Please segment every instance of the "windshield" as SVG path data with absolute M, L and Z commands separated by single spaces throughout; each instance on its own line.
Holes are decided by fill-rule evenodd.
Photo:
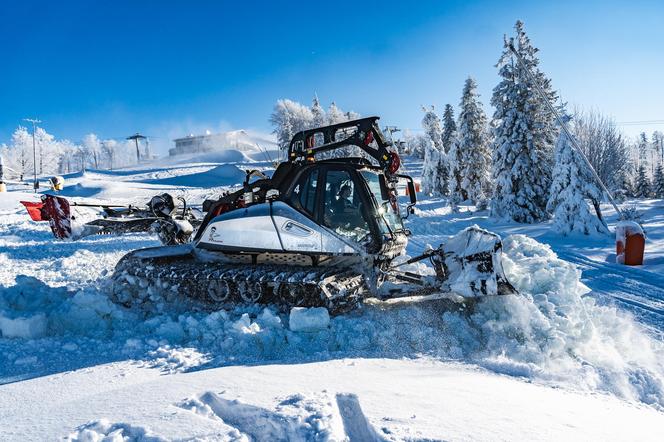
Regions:
M 379 222 L 381 230 L 385 233 L 392 231 L 402 230 L 403 228 L 402 222 L 400 216 L 392 210 L 389 201 L 382 199 L 382 193 L 378 173 L 370 170 L 362 170 L 361 173 L 365 179 L 371 192 L 374 196 L 378 205 L 380 217 L 382 222 Z

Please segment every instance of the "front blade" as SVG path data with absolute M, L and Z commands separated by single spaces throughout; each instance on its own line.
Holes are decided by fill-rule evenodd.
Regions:
M 69 202 L 64 198 L 51 195 L 42 195 L 43 207 L 43 212 L 47 217 L 54 236 L 59 239 L 63 239 L 70 238 L 72 233 L 71 220 L 71 215 Z
M 472 225 L 458 233 L 440 247 L 440 251 L 437 257 L 444 270 L 446 288 L 464 297 L 469 298 L 497 295 L 516 294 L 516 290 L 508 281 L 502 266 L 502 242 L 499 235 Z

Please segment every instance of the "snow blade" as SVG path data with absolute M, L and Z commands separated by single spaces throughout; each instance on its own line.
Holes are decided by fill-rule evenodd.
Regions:
M 51 195 L 42 195 L 43 207 L 43 213 L 47 218 L 54 236 L 59 239 L 63 239 L 70 238 L 72 233 L 71 224 L 71 215 L 69 202 L 64 198 Z
M 34 221 L 48 221 L 42 214 L 43 202 L 38 202 L 20 201 L 21 204 L 25 206 L 31 219 Z
M 480 228 L 476 225 L 467 228 L 458 233 L 440 246 L 433 260 L 436 270 L 440 277 L 444 278 L 446 288 L 466 298 L 473 298 L 496 295 L 517 294 L 516 289 L 510 284 L 505 275 L 502 265 L 502 242 L 500 236 Z

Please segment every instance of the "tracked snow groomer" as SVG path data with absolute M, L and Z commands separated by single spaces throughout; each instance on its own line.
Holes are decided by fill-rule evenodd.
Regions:
M 145 206 L 127 205 L 114 205 L 72 202 L 61 196 L 46 194 L 42 195 L 40 202 L 21 201 L 33 221 L 44 221 L 48 222 L 55 237 L 59 239 L 78 239 L 92 235 L 103 234 L 121 234 L 141 232 L 151 232 L 156 233 L 162 243 L 166 245 L 181 244 L 189 241 L 196 228 L 200 225 L 202 216 L 187 205 L 186 201 L 182 198 L 175 198 L 166 192 L 152 197 Z M 80 207 L 90 210 L 94 209 L 101 210 L 101 217 L 85 223 L 80 222 L 71 209 Z
M 164 305 L 190 303 L 217 308 L 236 303 L 267 303 L 285 306 L 325 306 L 333 313 L 347 312 L 368 296 L 379 299 L 451 293 L 464 299 L 515 293 L 502 271 L 501 241 L 498 236 L 476 227 L 465 229 L 439 247 L 407 260 L 398 257 L 404 253 L 409 233 L 402 220 L 413 212 L 416 201 L 412 177 L 399 174 L 400 159 L 377 125 L 378 116 L 303 131 L 296 134 L 290 143 L 287 160 L 279 164 L 271 177 L 250 182 L 249 174 L 243 189 L 208 203 L 207 213 L 191 244 L 142 249 L 131 252 L 120 260 L 113 276 L 112 296 L 115 301 L 125 305 L 147 304 L 158 309 Z M 428 276 L 402 270 L 404 266 L 426 259 L 431 262 L 433 269 Z M 399 183 L 405 183 L 410 197 L 403 216 L 397 194 Z M 332 153 L 343 153 L 342 157 L 319 160 Z

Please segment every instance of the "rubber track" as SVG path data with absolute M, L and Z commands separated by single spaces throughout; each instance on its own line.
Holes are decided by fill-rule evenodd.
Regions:
M 363 274 L 348 269 L 332 267 L 312 267 L 281 265 L 258 265 L 213 263 L 204 263 L 191 259 L 183 261 L 159 262 L 144 258 L 126 257 L 118 266 L 113 276 L 113 296 L 115 301 L 127 306 L 164 302 L 181 303 L 191 299 L 203 304 L 206 309 L 218 309 L 241 303 L 274 304 L 287 309 L 295 306 L 328 308 L 331 314 L 341 314 L 353 309 L 369 293 Z M 220 294 L 219 286 L 226 288 Z

